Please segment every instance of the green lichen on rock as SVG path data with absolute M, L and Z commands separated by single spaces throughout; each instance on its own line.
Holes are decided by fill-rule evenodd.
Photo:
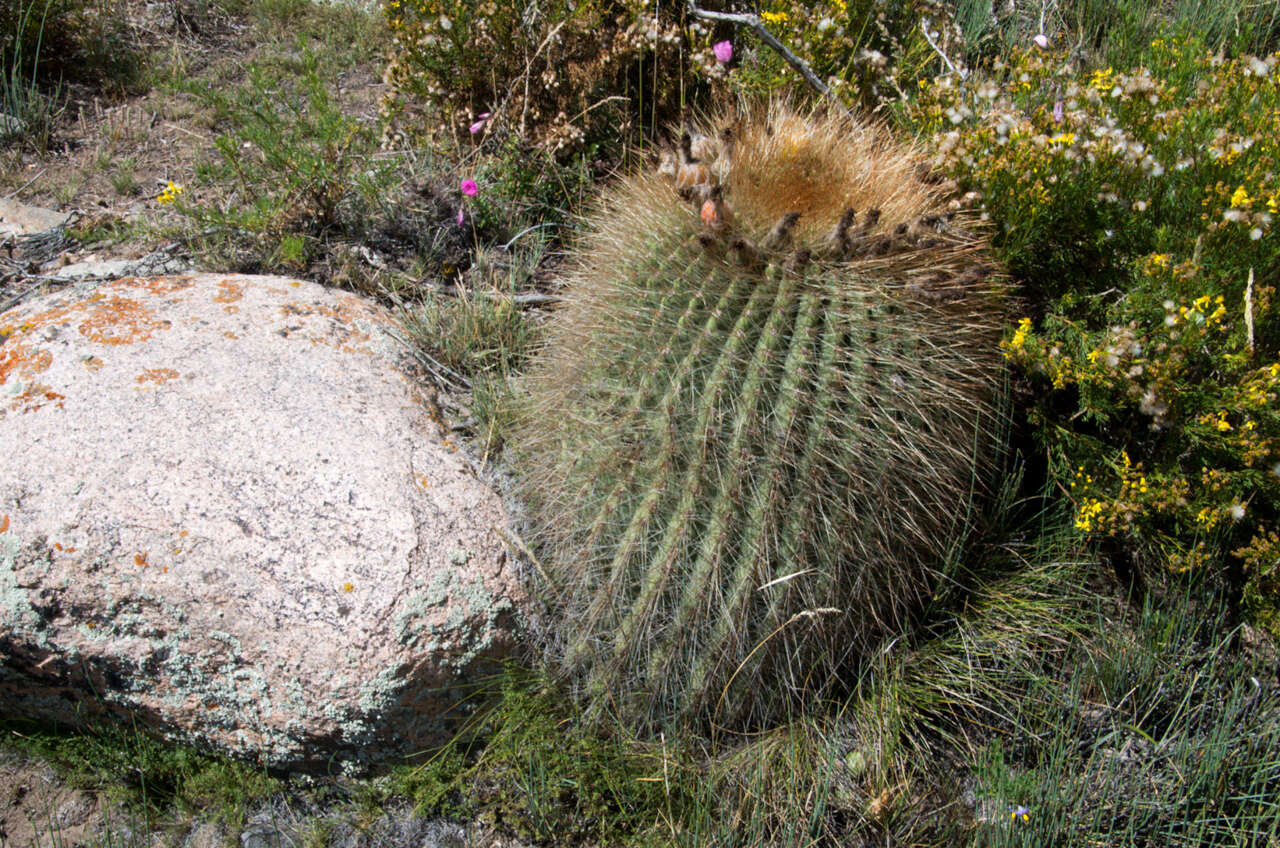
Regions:
M 694 721 L 747 725 L 770 721 L 802 702 L 826 694 L 847 663 L 905 620 L 931 593 L 940 569 L 968 533 L 967 517 L 993 467 L 1002 427 L 1000 334 L 1005 310 L 1004 286 L 967 220 L 942 212 L 938 190 L 919 176 L 917 162 L 880 129 L 840 117 L 810 117 L 779 105 L 752 117 L 723 120 L 688 138 L 670 173 L 623 179 L 593 210 L 569 286 L 538 367 L 522 381 L 513 454 L 558 613 L 551 654 L 595 712 L 609 711 L 644 729 Z

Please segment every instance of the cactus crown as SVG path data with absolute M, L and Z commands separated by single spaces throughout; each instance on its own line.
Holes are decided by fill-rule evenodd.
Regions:
M 698 722 L 758 724 L 832 688 L 849 661 L 901 622 L 931 591 L 939 566 L 964 538 L 966 510 L 988 476 L 997 448 L 1004 290 L 966 221 L 940 213 L 937 189 L 920 179 L 915 160 L 876 126 L 837 116 L 811 116 L 778 102 L 747 117 L 723 117 L 689 133 L 672 159 L 699 172 L 669 168 L 624 179 L 601 198 L 577 253 L 564 307 L 555 315 L 539 365 L 523 379 L 514 456 L 559 615 L 549 642 L 552 658 L 598 711 L 607 710 L 644 729 Z

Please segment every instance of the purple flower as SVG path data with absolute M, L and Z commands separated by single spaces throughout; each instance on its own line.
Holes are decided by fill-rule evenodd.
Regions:
M 1056 100 L 1053 107 L 1052 115 L 1055 123 L 1062 123 L 1064 116 L 1062 100 Z
M 463 194 L 469 197 L 475 197 L 478 193 L 478 187 L 476 182 L 472 179 L 464 179 L 461 183 L 460 187 Z
M 477 116 L 477 120 L 470 126 L 470 132 L 473 136 L 478 133 L 483 129 L 491 115 L 488 111 Z
M 714 44 L 712 48 L 714 55 L 718 62 L 722 63 L 726 63 L 731 60 L 733 53 L 732 45 L 730 41 L 726 40 Z
M 1025 822 L 1029 820 L 1029 810 L 1026 806 L 1020 805 L 1011 812 L 1012 819 L 1016 821 L 1020 818 Z
M 457 226 L 461 227 L 464 225 L 465 217 L 463 209 L 460 207 L 457 213 L 456 220 Z

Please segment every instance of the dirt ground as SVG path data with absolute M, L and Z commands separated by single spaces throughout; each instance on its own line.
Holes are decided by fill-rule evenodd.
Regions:
M 95 795 L 70 787 L 49 766 L 9 752 L 0 753 L 0 845 L 11 846 L 46 845 L 82 845 L 105 829 L 105 816 L 99 799 Z

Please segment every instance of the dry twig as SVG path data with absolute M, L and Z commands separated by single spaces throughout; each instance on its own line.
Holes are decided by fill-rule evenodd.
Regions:
M 689 0 L 689 11 L 696 16 L 704 19 L 728 22 L 748 27 L 767 45 L 776 52 L 799 73 L 809 86 L 823 96 L 828 98 L 847 114 L 848 110 L 831 89 L 819 78 L 810 65 L 782 44 L 764 25 L 757 15 L 746 13 L 730 13 L 710 11 L 699 8 L 693 0 Z

